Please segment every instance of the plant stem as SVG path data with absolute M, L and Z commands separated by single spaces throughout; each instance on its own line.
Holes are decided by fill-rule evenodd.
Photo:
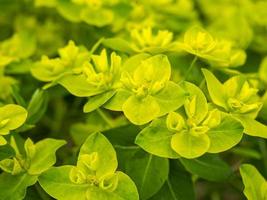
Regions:
M 94 45 L 91 49 L 90 51 L 90 55 L 92 55 L 100 45 L 104 39 L 104 37 L 103 37 L 99 39 Z
M 110 127 L 114 127 L 113 123 L 106 115 L 100 108 L 96 110 L 98 113 L 102 118 Z
M 184 76 L 183 81 L 185 81 L 188 77 L 194 66 L 198 58 L 199 57 L 195 56 L 191 63 Z

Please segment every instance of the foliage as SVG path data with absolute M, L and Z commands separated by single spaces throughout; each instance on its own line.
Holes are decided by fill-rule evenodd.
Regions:
M 267 175 L 267 75 L 267 25 L 266 0 L 217 0 L 138 0 L 134 1 L 124 0 L 1 0 L 0 6 L 0 200 L 36 199 L 83 200 L 150 200 L 237 199 L 262 200 L 267 199 L 266 179 Z

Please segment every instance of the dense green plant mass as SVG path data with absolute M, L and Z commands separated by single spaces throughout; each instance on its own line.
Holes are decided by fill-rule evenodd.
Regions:
M 201 199 L 221 200 L 267 200 L 267 144 L 267 60 L 267 0 L 261 0 L 98 0 L 0 0 L 0 200 L 53 200 L 187 200 Z

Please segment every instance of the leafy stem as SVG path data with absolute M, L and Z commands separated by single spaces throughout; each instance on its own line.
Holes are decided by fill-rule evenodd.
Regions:
M 102 118 L 110 127 L 114 127 L 114 125 L 112 121 L 112 120 L 109 119 L 109 117 L 107 117 L 107 115 L 100 109 L 95 110 L 97 111 L 97 112 Z
M 198 58 L 199 57 L 195 56 L 191 63 L 184 76 L 183 81 L 187 80 L 187 79 L 195 64 Z
M 99 46 L 100 46 L 104 39 L 104 37 L 101 38 L 94 44 L 89 53 L 90 53 L 90 56 L 94 53 Z

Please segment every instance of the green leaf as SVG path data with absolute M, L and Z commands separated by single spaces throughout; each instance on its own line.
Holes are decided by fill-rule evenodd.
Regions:
M 126 170 L 127 174 L 132 178 L 136 185 L 138 189 L 140 196 L 141 199 L 147 199 L 154 195 L 163 185 L 168 176 L 169 170 L 169 164 L 168 159 L 156 157 L 141 150 L 137 152 L 136 152 L 132 158 L 128 161 L 127 160 Z
M 128 124 L 126 125 L 120 126 L 115 128 L 109 129 L 102 132 L 115 147 L 116 145 L 123 146 L 130 146 L 134 144 L 134 141 L 137 135 L 140 132 L 141 128 L 132 124 Z
M 176 152 L 181 156 L 190 159 L 195 158 L 200 156 L 207 152 L 210 146 L 210 141 L 209 137 L 205 134 L 198 135 L 194 135 L 188 132 L 180 132 L 182 133 L 177 133 L 174 135 L 173 136 L 171 140 L 171 145 L 172 149 Z
M 178 85 L 173 82 L 169 81 L 163 89 L 159 92 L 153 96 L 156 100 L 160 107 L 160 116 L 164 115 L 181 107 L 184 103 L 186 96 L 186 94 L 184 90 Z
M 106 138 L 101 133 L 97 133 L 90 135 L 82 146 L 78 158 L 78 167 L 84 167 L 80 164 L 85 164 L 91 161 L 90 166 L 95 168 L 96 180 L 98 181 L 93 183 L 89 176 L 87 177 L 83 177 L 82 181 L 75 183 L 72 181 L 71 177 L 72 170 L 78 168 L 71 166 L 66 166 L 51 168 L 40 176 L 39 181 L 44 190 L 50 195 L 55 198 L 61 200 L 65 199 L 69 200 L 74 199 L 100 199 L 98 200 L 106 199 L 123 200 L 127 199 L 132 200 L 138 200 L 138 194 L 137 189 L 133 181 L 126 175 L 121 172 L 115 172 L 117 164 L 116 154 L 112 146 Z M 110 183 L 108 177 L 116 177 L 116 181 L 114 189 L 107 188 Z M 92 156 L 97 156 L 97 159 L 93 158 Z M 81 171 L 82 174 L 84 171 Z
M 85 154 L 90 154 L 96 152 L 98 153 L 99 162 L 100 164 L 97 169 L 96 172 L 96 176 L 100 178 L 101 177 L 105 175 L 112 174 L 116 171 L 118 165 L 117 160 L 116 153 L 113 147 L 109 141 L 100 133 L 94 133 L 89 136 L 86 140 L 82 146 L 80 150 L 79 157 Z M 107 164 L 104 163 L 109 163 Z
M 156 82 L 156 81 L 164 83 L 170 79 L 171 73 L 171 66 L 169 62 L 168 57 L 165 55 L 160 54 L 160 55 L 153 56 L 142 61 L 138 67 L 136 69 L 133 74 L 134 80 L 136 84 L 142 84 L 147 82 L 148 81 Z
M 249 164 L 244 164 L 240 166 L 240 171 L 244 185 L 245 185 L 244 192 L 244 193 L 248 200 L 261 200 L 266 199 L 266 181 L 260 173 L 259 173 L 255 167 Z
M 210 129 L 207 133 L 207 134 L 210 139 L 210 146 L 208 152 L 212 153 L 216 153 L 228 150 L 234 146 L 239 143 L 242 138 L 244 129 L 241 123 L 235 119 L 229 116 L 225 116 L 222 120 L 220 124 L 214 128 Z
M 79 22 L 81 21 L 80 16 L 81 11 L 83 6 L 72 3 L 70 0 L 58 0 L 57 3 L 57 9 L 60 14 L 67 19 L 73 22 Z
M 130 177 L 125 174 L 121 172 L 116 172 L 116 173 L 118 176 L 118 185 L 115 191 L 111 192 L 108 192 L 96 187 L 90 187 L 87 191 L 87 199 L 106 200 L 138 200 L 139 198 L 137 189 L 134 183 L 130 178 Z
M 102 106 L 104 104 L 115 95 L 116 92 L 114 91 L 110 91 L 108 92 L 94 96 L 90 97 L 87 103 L 84 105 L 83 110 L 86 113 L 91 112 Z
M 195 85 L 189 82 L 184 82 L 182 85 L 183 89 L 187 92 L 189 93 L 189 100 L 191 96 L 191 98 L 195 98 L 193 97 L 197 98 L 195 100 L 196 105 L 190 105 L 193 106 L 194 113 L 193 116 L 194 120 L 196 120 L 196 123 L 200 123 L 206 116 L 208 112 L 208 107 L 207 100 L 204 94 L 201 90 L 200 88 L 199 88 Z
M 207 86 L 209 93 L 210 96 L 212 100 L 215 104 L 224 108 L 226 108 L 226 93 L 225 89 L 223 85 L 213 74 L 213 73 L 206 69 L 202 69 L 203 74 L 204 74 L 207 85 Z
M 34 175 L 40 174 L 48 169 L 53 165 L 55 164 L 56 160 L 56 151 L 66 143 L 64 140 L 60 140 L 52 139 L 46 138 L 48 139 L 40 140 L 42 141 L 36 143 L 35 146 L 35 153 L 31 159 L 30 169 L 29 167 L 28 172 L 28 173 Z
M 90 25 L 94 25 L 100 27 L 105 26 L 109 24 L 113 21 L 114 17 L 113 13 L 110 10 L 102 8 L 100 9 L 99 9 L 86 8 L 81 11 L 81 15 L 80 16 L 83 21 Z
M 89 184 L 76 184 L 72 182 L 71 182 L 69 177 L 70 171 L 73 167 L 71 166 L 63 166 L 59 167 L 53 167 L 48 170 L 42 174 L 40 175 L 38 179 L 41 186 L 46 192 L 54 198 L 60 200 L 72 200 L 76 199 L 83 200 L 87 200 L 86 196 L 86 192 L 89 187 L 90 187 Z
M 226 93 L 228 97 L 234 97 L 240 95 L 242 88 L 246 81 L 246 77 L 241 75 L 236 75 L 238 76 L 234 76 L 228 79 L 224 84 L 225 89 L 225 93 Z M 247 92 L 246 90 L 247 94 L 249 94 L 248 90 Z
M 32 124 L 34 124 L 38 122 L 41 118 L 45 112 L 47 108 L 48 100 L 48 96 L 46 92 L 42 90 L 37 89 L 32 96 L 27 108 L 28 112 L 28 114 L 27 123 Z
M 28 187 L 35 184 L 37 181 L 37 176 L 32 176 L 26 173 L 21 174 L 17 175 L 13 175 L 6 173 L 2 173 L 0 176 L 0 199 L 3 200 L 20 200 L 25 198 L 27 187 Z
M 13 60 L 17 60 L 30 57 L 34 52 L 36 47 L 36 39 L 35 35 L 30 32 L 31 31 L 22 30 L 17 32 L 14 35 L 6 40 L 3 41 L 0 45 L 0 51 L 5 53 L 3 54 L 8 56 L 7 57 L 7 58 L 10 57 L 15 59 Z M 7 59 L 6 64 L 8 64 L 7 61 L 8 61 Z
M 249 117 L 238 115 L 234 115 L 235 118 L 241 122 L 244 128 L 244 133 L 248 135 L 253 136 L 264 138 L 267 138 L 267 127 L 266 125 L 259 122 L 254 119 L 253 119 Z
M 15 79 L 8 76 L 0 76 L 0 85 L 1 83 L 0 92 L 0 99 L 3 100 L 7 100 L 5 99 L 10 98 L 11 94 L 13 95 L 13 88 L 16 88 L 14 87 L 17 82 Z M 1 66 L 0 68 L 1 70 Z
M 232 173 L 230 166 L 221 159 L 218 155 L 207 154 L 199 158 L 194 159 L 190 159 L 180 158 L 181 163 L 183 164 L 187 171 L 200 177 L 210 181 L 223 181 L 229 178 Z
M 4 160 L 4 159 L 13 157 L 15 154 L 15 152 L 13 148 L 9 145 L 4 145 L 6 146 L 0 146 L 0 160 Z
M 55 84 L 55 82 L 56 81 L 61 78 L 64 74 L 68 70 L 64 64 L 64 62 L 59 58 L 57 58 L 51 59 L 46 56 L 42 56 L 41 60 L 36 62 L 32 67 L 31 70 L 31 74 L 37 79 L 45 82 L 55 81 L 53 82 L 50 84 Z
M 141 63 L 143 61 L 147 59 L 152 56 L 150 54 L 142 53 L 143 54 L 139 54 L 132 56 L 125 61 L 123 65 L 123 70 L 129 72 L 129 73 L 133 73 L 136 69 Z
M 93 87 L 87 82 L 85 77 L 81 75 L 69 75 L 64 77 L 59 80 L 59 84 L 60 84 L 65 88 L 72 94 L 79 97 L 88 97 L 100 94 L 105 91 L 101 90 L 103 89 L 100 89 Z
M 163 186 L 158 193 L 157 193 L 149 200 L 167 200 L 165 199 L 172 200 L 193 200 L 197 199 L 195 197 L 194 186 L 193 184 L 191 175 L 185 171 L 185 170 L 178 167 L 176 163 L 177 163 L 177 160 L 173 160 L 173 162 L 170 162 L 170 172 L 168 178 Z
M 239 146 L 232 148 L 231 151 L 232 152 L 237 155 L 245 158 L 249 158 L 259 160 L 263 159 L 262 158 L 262 157 L 261 153 L 257 150 L 251 149 L 250 147 L 246 147 Z
M 20 93 L 21 93 L 20 90 L 19 86 L 17 84 L 13 84 L 12 86 L 11 84 L 12 92 L 12 96 L 14 99 L 16 103 L 17 104 L 23 107 L 26 107 L 26 103 L 24 98 L 22 97 Z M 5 85 L 4 86 L 5 88 Z
M 141 147 L 146 151 L 157 156 L 168 158 L 178 158 L 179 156 L 171 147 L 171 139 L 173 135 L 173 133 L 168 130 L 166 126 L 166 122 L 165 118 L 160 118 L 162 119 L 157 119 L 155 120 L 148 126 L 141 131 L 136 138 L 136 139 L 135 143 Z
M 110 38 L 106 39 L 101 43 L 107 47 L 117 51 L 125 52 L 130 54 L 134 52 L 131 47 L 129 43 L 125 40 L 122 39 L 118 37 L 114 38 Z
M 125 115 L 133 124 L 140 125 L 145 124 L 149 122 L 159 116 L 160 110 L 160 108 L 156 100 L 152 96 L 148 96 L 142 99 L 139 98 L 135 96 L 130 96 L 132 97 L 128 98 L 126 102 L 124 103 L 122 108 Z
M 118 183 L 118 185 L 114 193 L 126 200 L 139 200 L 139 197 L 137 189 L 135 183 L 131 180 L 129 176 L 121 172 L 117 172 L 119 180 Z
M 17 105 L 11 104 L 9 104 L 2 107 L 0 107 L 0 124 L 1 122 L 0 129 L 0 134 L 6 134 L 11 130 L 13 130 L 18 128 L 26 121 L 27 115 L 27 111 L 22 107 Z
M 122 106 L 125 102 L 131 95 L 132 94 L 129 91 L 125 90 L 120 89 L 122 90 L 118 90 L 115 95 L 104 104 L 104 107 L 107 109 L 114 111 L 122 111 Z

